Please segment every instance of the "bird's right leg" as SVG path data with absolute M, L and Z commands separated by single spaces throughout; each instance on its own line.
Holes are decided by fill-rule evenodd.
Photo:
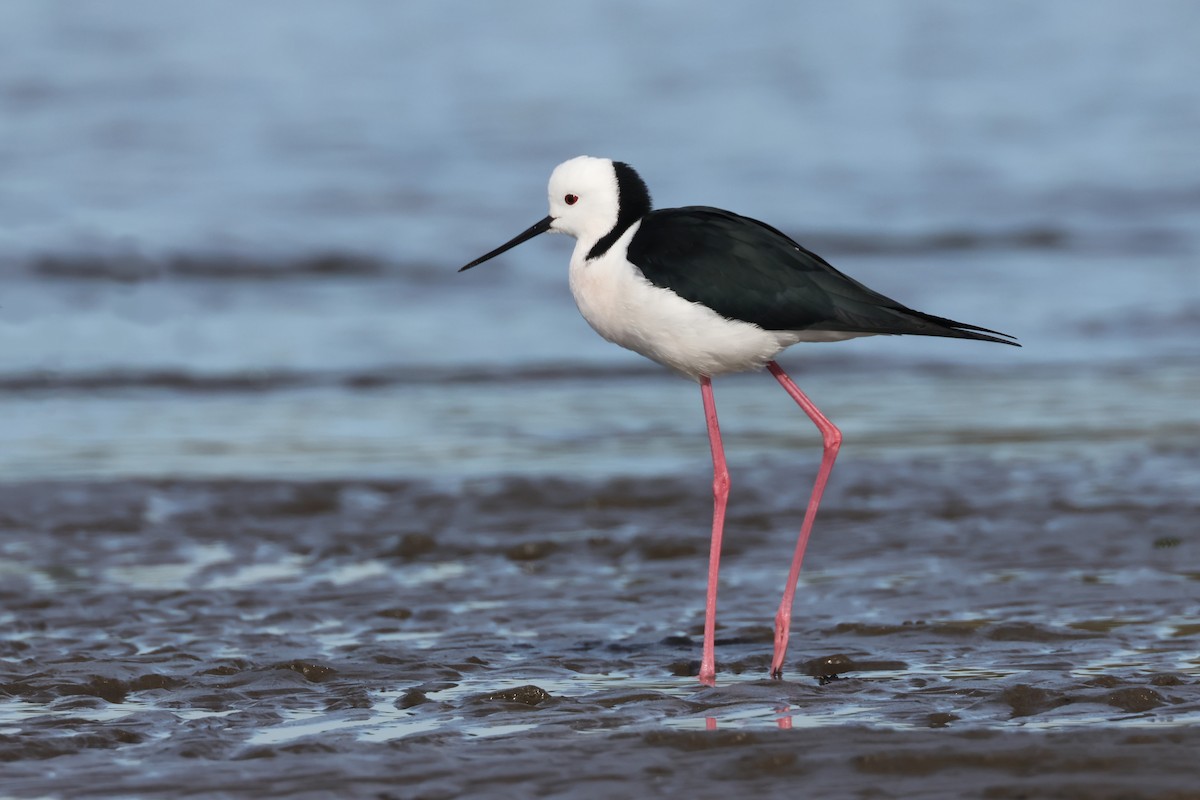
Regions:
M 791 380 L 775 361 L 770 361 L 766 366 L 792 398 L 805 412 L 821 432 L 823 439 L 823 455 L 802 524 L 785 589 L 775 620 L 775 644 L 771 670 L 771 677 L 781 677 L 789 637 L 794 595 L 804 554 L 823 493 L 833 467 L 842 439 L 841 431 L 823 415 L 815 405 Z
M 699 677 L 700 682 L 710 686 L 715 684 L 715 624 L 719 566 L 725 516 L 730 484 L 717 417 L 711 381 L 708 376 L 701 376 L 700 384 L 713 461 L 713 481 L 714 509 L 709 564 L 703 649 Z

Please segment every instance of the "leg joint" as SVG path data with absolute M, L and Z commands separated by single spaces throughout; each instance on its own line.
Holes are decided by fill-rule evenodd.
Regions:
M 729 492 L 731 484 L 730 476 L 727 469 L 722 468 L 714 471 L 713 484 L 713 489 L 715 495 L 722 496 L 726 496 Z
M 835 450 L 839 448 L 842 442 L 842 433 L 836 425 L 829 423 L 829 428 L 824 433 L 824 441 L 826 448 Z

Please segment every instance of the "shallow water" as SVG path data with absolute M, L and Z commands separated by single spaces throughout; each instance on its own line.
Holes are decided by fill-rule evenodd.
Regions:
M 1195 518 L 1198 453 L 1167 448 L 1092 463 L 966 457 L 847 458 L 831 488 L 802 579 L 786 678 L 768 681 L 772 616 L 804 488 L 802 470 L 759 466 L 737 474 L 724 564 L 716 688 L 696 684 L 706 542 L 707 482 L 683 478 L 481 478 L 404 481 L 177 480 L 16 484 L 3 490 L 3 744 L 7 793 L 81 796 L 158 794 L 202 766 L 205 792 L 253 786 L 259 796 L 523 794 L 598 796 L 643 785 L 695 786 L 693 772 L 749 790 L 791 777 L 893 794 L 948 780 L 947 796 L 979 781 L 996 796 L 1094 786 L 1131 792 L 1189 788 L 1200 704 Z
M 1200 371 L 1199 86 L 1195 4 L 964 7 L 934 0 L 903 5 L 769 3 L 696 14 L 691 4 L 527 4 L 496 14 L 437 3 L 130 3 L 118 7 L 9 2 L 0 9 L 0 797 L 550 797 L 804 795 L 906 797 L 1194 797 L 1200 711 Z M 707 441 L 696 387 L 598 339 L 577 314 L 564 284 L 568 242 L 547 237 L 465 276 L 453 270 L 543 216 L 545 177 L 556 162 L 581 152 L 618 156 L 639 167 L 662 205 L 712 202 L 787 229 L 852 276 L 917 308 L 1016 334 L 1025 348 L 885 337 L 790 350 L 781 362 L 846 435 L 804 565 L 785 679 L 768 681 L 772 618 L 820 449 L 818 434 L 765 375 L 731 376 L 715 385 L 734 480 L 720 598 L 717 687 L 696 683 L 711 500 Z

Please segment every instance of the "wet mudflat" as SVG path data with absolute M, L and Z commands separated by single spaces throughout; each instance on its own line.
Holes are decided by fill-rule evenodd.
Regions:
M 1194 797 L 1200 709 L 1198 565 L 1193 549 L 1200 453 L 1163 448 L 1085 461 L 861 458 L 839 465 L 799 591 L 791 657 L 784 681 L 768 680 L 772 617 L 805 486 L 779 464 L 743 468 L 734 489 L 719 620 L 717 687 L 696 684 L 707 538 L 708 485 L 689 477 L 582 479 L 528 477 L 419 481 L 155 481 L 14 483 L 1 488 L 0 760 L 5 794 L 16 797 L 245 795 L 371 797 L 700 795 L 793 789 L 841 796 Z

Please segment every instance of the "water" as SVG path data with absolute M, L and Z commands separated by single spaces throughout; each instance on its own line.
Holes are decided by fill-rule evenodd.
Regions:
M 558 796 L 775 791 L 782 785 L 917 795 L 1163 793 L 1186 786 L 1199 707 L 1196 499 L 1200 494 L 1200 273 L 1200 98 L 1193 4 L 1008 4 L 984 9 L 930 1 L 895 7 L 777 3 L 696 12 L 684 3 L 461 6 L 432 3 L 5 5 L 0 11 L 0 705 L 1 795 L 35 796 L 307 796 Z M 967 342 L 881 338 L 793 349 L 782 363 L 845 433 L 845 445 L 806 560 L 786 680 L 766 681 L 771 614 L 820 446 L 816 432 L 764 375 L 731 376 L 715 386 L 735 486 L 723 576 L 716 689 L 694 684 L 710 503 L 707 446 L 696 388 L 597 338 L 578 316 L 564 284 L 569 242 L 542 238 L 463 276 L 454 270 L 544 216 L 545 179 L 556 162 L 580 153 L 619 157 L 640 169 L 660 206 L 710 202 L 777 224 L 856 278 L 917 308 L 1016 334 L 1023 350 Z

